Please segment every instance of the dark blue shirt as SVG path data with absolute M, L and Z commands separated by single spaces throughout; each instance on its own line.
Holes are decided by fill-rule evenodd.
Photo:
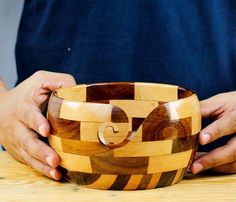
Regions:
M 16 59 L 18 75 L 18 83 L 28 77 L 36 71 L 41 69 L 72 74 L 76 79 L 78 83 L 89 83 L 111 81 L 143 81 L 176 84 L 194 90 L 201 100 L 217 93 L 236 90 L 236 1 L 232 0 L 131 0 L 69 0 L 65 1 L 53 0 L 26 0 L 19 29 L 16 47 Z

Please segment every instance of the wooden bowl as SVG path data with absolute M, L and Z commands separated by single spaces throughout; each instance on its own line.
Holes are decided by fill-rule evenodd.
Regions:
M 68 180 L 89 188 L 124 190 L 149 189 L 171 185 L 180 181 L 183 177 L 190 165 L 194 157 L 196 151 L 198 140 L 198 135 L 201 128 L 201 119 L 199 102 L 197 96 L 191 91 L 172 85 L 134 82 L 136 83 L 119 82 L 115 83 L 103 83 L 87 85 L 79 85 L 75 87 L 60 89 L 52 93 L 48 107 L 48 119 L 51 125 L 53 135 L 48 139 L 51 146 L 59 155 L 61 159 L 61 166 L 67 171 L 65 176 Z

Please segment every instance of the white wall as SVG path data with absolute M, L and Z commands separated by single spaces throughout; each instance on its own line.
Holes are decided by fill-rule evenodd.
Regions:
M 14 48 L 16 40 L 17 31 L 23 6 L 24 0 L 0 0 L 0 74 L 10 89 L 11 88 L 13 87 L 16 80 L 16 72 L 15 61 Z

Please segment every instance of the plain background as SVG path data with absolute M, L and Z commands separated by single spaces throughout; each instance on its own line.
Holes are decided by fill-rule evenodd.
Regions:
M 15 58 L 14 49 L 18 27 L 23 6 L 24 0 L 0 0 L 0 74 L 1 76 L 4 80 L 9 88 L 13 87 L 16 81 L 16 73 Z
M 17 78 L 16 73 L 15 57 L 14 50 L 16 39 L 17 32 L 24 1 L 25 0 L 0 0 L 0 74 L 1 76 L 4 80 L 9 88 L 13 87 L 15 83 Z M 1 150 L 1 144 L 0 146 L 0 152 Z

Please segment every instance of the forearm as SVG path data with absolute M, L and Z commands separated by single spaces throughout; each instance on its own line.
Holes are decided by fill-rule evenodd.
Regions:
M 6 85 L 0 75 L 0 97 L 5 93 L 9 90 L 8 89 Z

